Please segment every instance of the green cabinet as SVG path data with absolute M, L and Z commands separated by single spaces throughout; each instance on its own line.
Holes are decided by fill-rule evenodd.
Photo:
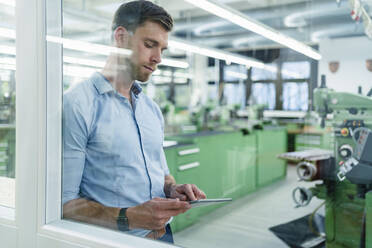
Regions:
M 286 162 L 277 158 L 277 155 L 286 152 L 287 146 L 287 135 L 285 129 L 274 129 L 272 130 L 264 130 L 256 131 L 257 139 L 257 186 L 260 187 L 264 186 L 286 175 Z
M 193 144 L 188 145 L 183 145 L 168 149 L 165 149 L 165 152 L 170 173 L 174 176 L 178 184 L 194 184 L 199 185 L 201 181 L 200 178 L 201 174 L 200 171 L 200 165 L 199 156 L 200 150 L 197 145 Z M 185 213 L 175 217 L 171 225 L 174 231 L 181 230 L 195 222 L 198 218 L 200 214 L 199 215 L 198 209 L 191 209 Z
M 277 159 L 277 155 L 286 151 L 287 142 L 286 129 L 280 129 L 276 130 L 268 130 L 256 131 L 250 134 L 246 135 L 239 131 L 231 132 L 215 132 L 208 135 L 188 135 L 168 138 L 189 144 L 165 149 L 168 165 L 171 173 L 175 178 L 178 184 L 190 183 L 195 184 L 206 193 L 207 198 L 215 198 L 230 197 L 236 199 L 256 190 L 256 188 L 270 183 L 286 175 L 286 164 L 284 161 Z M 175 232 L 181 230 L 197 221 L 203 215 L 225 204 L 218 204 L 209 206 L 192 209 L 183 214 L 175 217 L 172 223 L 172 228 Z

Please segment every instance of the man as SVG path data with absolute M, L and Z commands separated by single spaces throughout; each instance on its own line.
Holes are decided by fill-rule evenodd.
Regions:
M 186 201 L 205 198 L 205 194 L 193 184 L 177 185 L 174 179 L 169 173 L 162 146 L 163 138 L 163 118 L 158 106 L 141 92 L 141 88 L 135 80 L 146 82 L 161 61 L 162 52 L 167 48 L 168 34 L 172 29 L 173 21 L 170 15 L 162 8 L 148 1 L 133 1 L 120 6 L 115 15 L 113 22 L 113 38 L 115 47 L 128 49 L 132 52 L 129 57 L 117 52 L 110 54 L 102 73 L 97 73 L 67 92 L 64 97 L 63 124 L 64 145 L 63 186 L 63 217 L 120 230 L 136 235 L 173 242 L 169 222 L 171 217 L 187 211 L 192 206 Z

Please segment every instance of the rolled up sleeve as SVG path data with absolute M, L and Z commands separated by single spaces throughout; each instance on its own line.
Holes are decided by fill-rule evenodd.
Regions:
M 72 101 L 66 96 L 63 107 L 63 176 L 62 180 L 63 182 L 63 190 L 62 203 L 64 204 L 71 200 L 79 198 L 80 186 L 84 169 L 86 153 L 85 151 L 88 137 L 88 130 L 86 120 L 82 111 L 81 110 L 80 105 Z

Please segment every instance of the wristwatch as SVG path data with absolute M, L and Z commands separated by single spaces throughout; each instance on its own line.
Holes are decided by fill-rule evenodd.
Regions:
M 121 208 L 119 214 L 119 216 L 117 218 L 117 224 L 118 230 L 123 231 L 129 231 L 129 223 L 128 218 L 126 214 L 126 212 L 128 208 Z

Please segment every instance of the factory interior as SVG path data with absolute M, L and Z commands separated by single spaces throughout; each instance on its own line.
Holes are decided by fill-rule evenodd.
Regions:
M 168 37 L 168 48 L 163 54 L 161 62 L 148 81 L 139 83 L 143 92 L 159 106 L 164 120 L 164 152 L 169 170 L 178 184 L 194 184 L 205 192 L 207 199 L 229 199 L 229 201 L 195 207 L 173 218 L 170 224 L 173 232 L 174 244 L 140 238 L 95 225 L 63 219 L 61 196 L 63 161 L 62 107 L 65 93 L 104 68 L 108 54 L 113 53 L 111 24 L 114 12 L 125 0 L 0 0 L 0 247 L 8 248 L 81 247 L 181 247 L 210 248 L 214 247 L 245 248 L 372 248 L 372 0 L 151 0 L 163 8 L 174 18 L 174 26 Z

